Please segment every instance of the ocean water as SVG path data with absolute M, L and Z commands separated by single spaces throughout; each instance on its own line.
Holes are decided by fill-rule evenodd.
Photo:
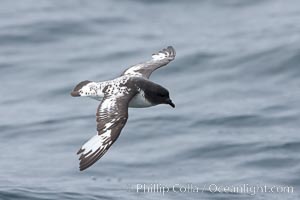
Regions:
M 136 0 L 66 1 L 35 0 L 17 1 L 2 0 L 0 11 L 0 114 L 0 200 L 97 199 L 125 200 L 140 199 L 284 199 L 299 199 L 300 170 L 300 2 L 296 0 L 255 0 L 251 1 L 241 0 L 140 1 Z M 166 67 L 160 69 L 153 73 L 151 80 L 169 89 L 172 100 L 176 105 L 175 109 L 165 105 L 142 109 L 129 109 L 129 119 L 118 140 L 102 158 L 88 170 L 80 172 L 76 153 L 80 146 L 96 132 L 95 113 L 99 102 L 86 98 L 72 98 L 69 93 L 77 83 L 83 80 L 102 81 L 117 77 L 126 67 L 149 59 L 151 54 L 169 45 L 173 45 L 177 52 L 176 59 Z

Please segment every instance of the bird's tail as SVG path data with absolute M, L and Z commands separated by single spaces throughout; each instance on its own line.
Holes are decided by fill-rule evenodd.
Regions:
M 84 91 L 82 91 L 83 87 L 89 84 L 90 83 L 92 82 L 87 80 L 86 80 L 84 81 L 83 81 L 76 85 L 72 92 L 71 91 L 71 96 L 76 97 L 82 96 L 83 93 L 84 95 Z
M 83 81 L 76 85 L 72 92 L 71 91 L 71 96 L 76 97 L 84 96 L 85 97 L 89 97 L 97 100 L 100 101 L 103 99 L 104 94 L 101 89 L 101 85 L 99 85 L 99 83 L 86 80 L 87 81 Z

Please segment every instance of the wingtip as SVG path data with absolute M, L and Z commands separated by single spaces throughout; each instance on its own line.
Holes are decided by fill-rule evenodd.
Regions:
M 82 153 L 84 150 L 85 149 L 80 148 L 77 153 L 77 155 Z
M 175 57 L 176 56 L 176 52 L 173 46 L 168 46 L 167 49 L 171 56 Z
M 79 166 L 79 171 L 83 171 L 87 168 L 81 168 L 83 167 Z

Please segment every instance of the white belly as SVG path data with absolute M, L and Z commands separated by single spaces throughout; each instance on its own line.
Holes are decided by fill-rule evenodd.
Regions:
M 142 91 L 141 91 L 136 95 L 135 95 L 129 103 L 129 107 L 136 108 L 141 108 L 154 106 L 154 105 L 150 103 L 150 102 L 146 100 L 144 96 L 144 92 Z M 90 94 L 86 96 L 89 97 L 98 101 L 102 101 L 103 97 L 104 97 L 104 93 L 102 93 L 102 90 L 98 90 L 96 94 Z
M 154 106 L 154 105 L 150 103 L 150 102 L 145 99 L 143 92 L 141 92 L 139 93 L 133 97 L 131 101 L 129 103 L 129 107 L 137 108 L 141 108 L 146 107 Z

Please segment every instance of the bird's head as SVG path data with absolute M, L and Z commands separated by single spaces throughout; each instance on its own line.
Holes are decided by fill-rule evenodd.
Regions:
M 155 84 L 156 85 L 152 85 L 152 87 L 148 87 L 145 92 L 145 97 L 153 103 L 156 104 L 168 104 L 174 108 L 175 108 L 175 105 L 170 98 L 169 93 L 169 91 L 163 87 L 159 85 Z

